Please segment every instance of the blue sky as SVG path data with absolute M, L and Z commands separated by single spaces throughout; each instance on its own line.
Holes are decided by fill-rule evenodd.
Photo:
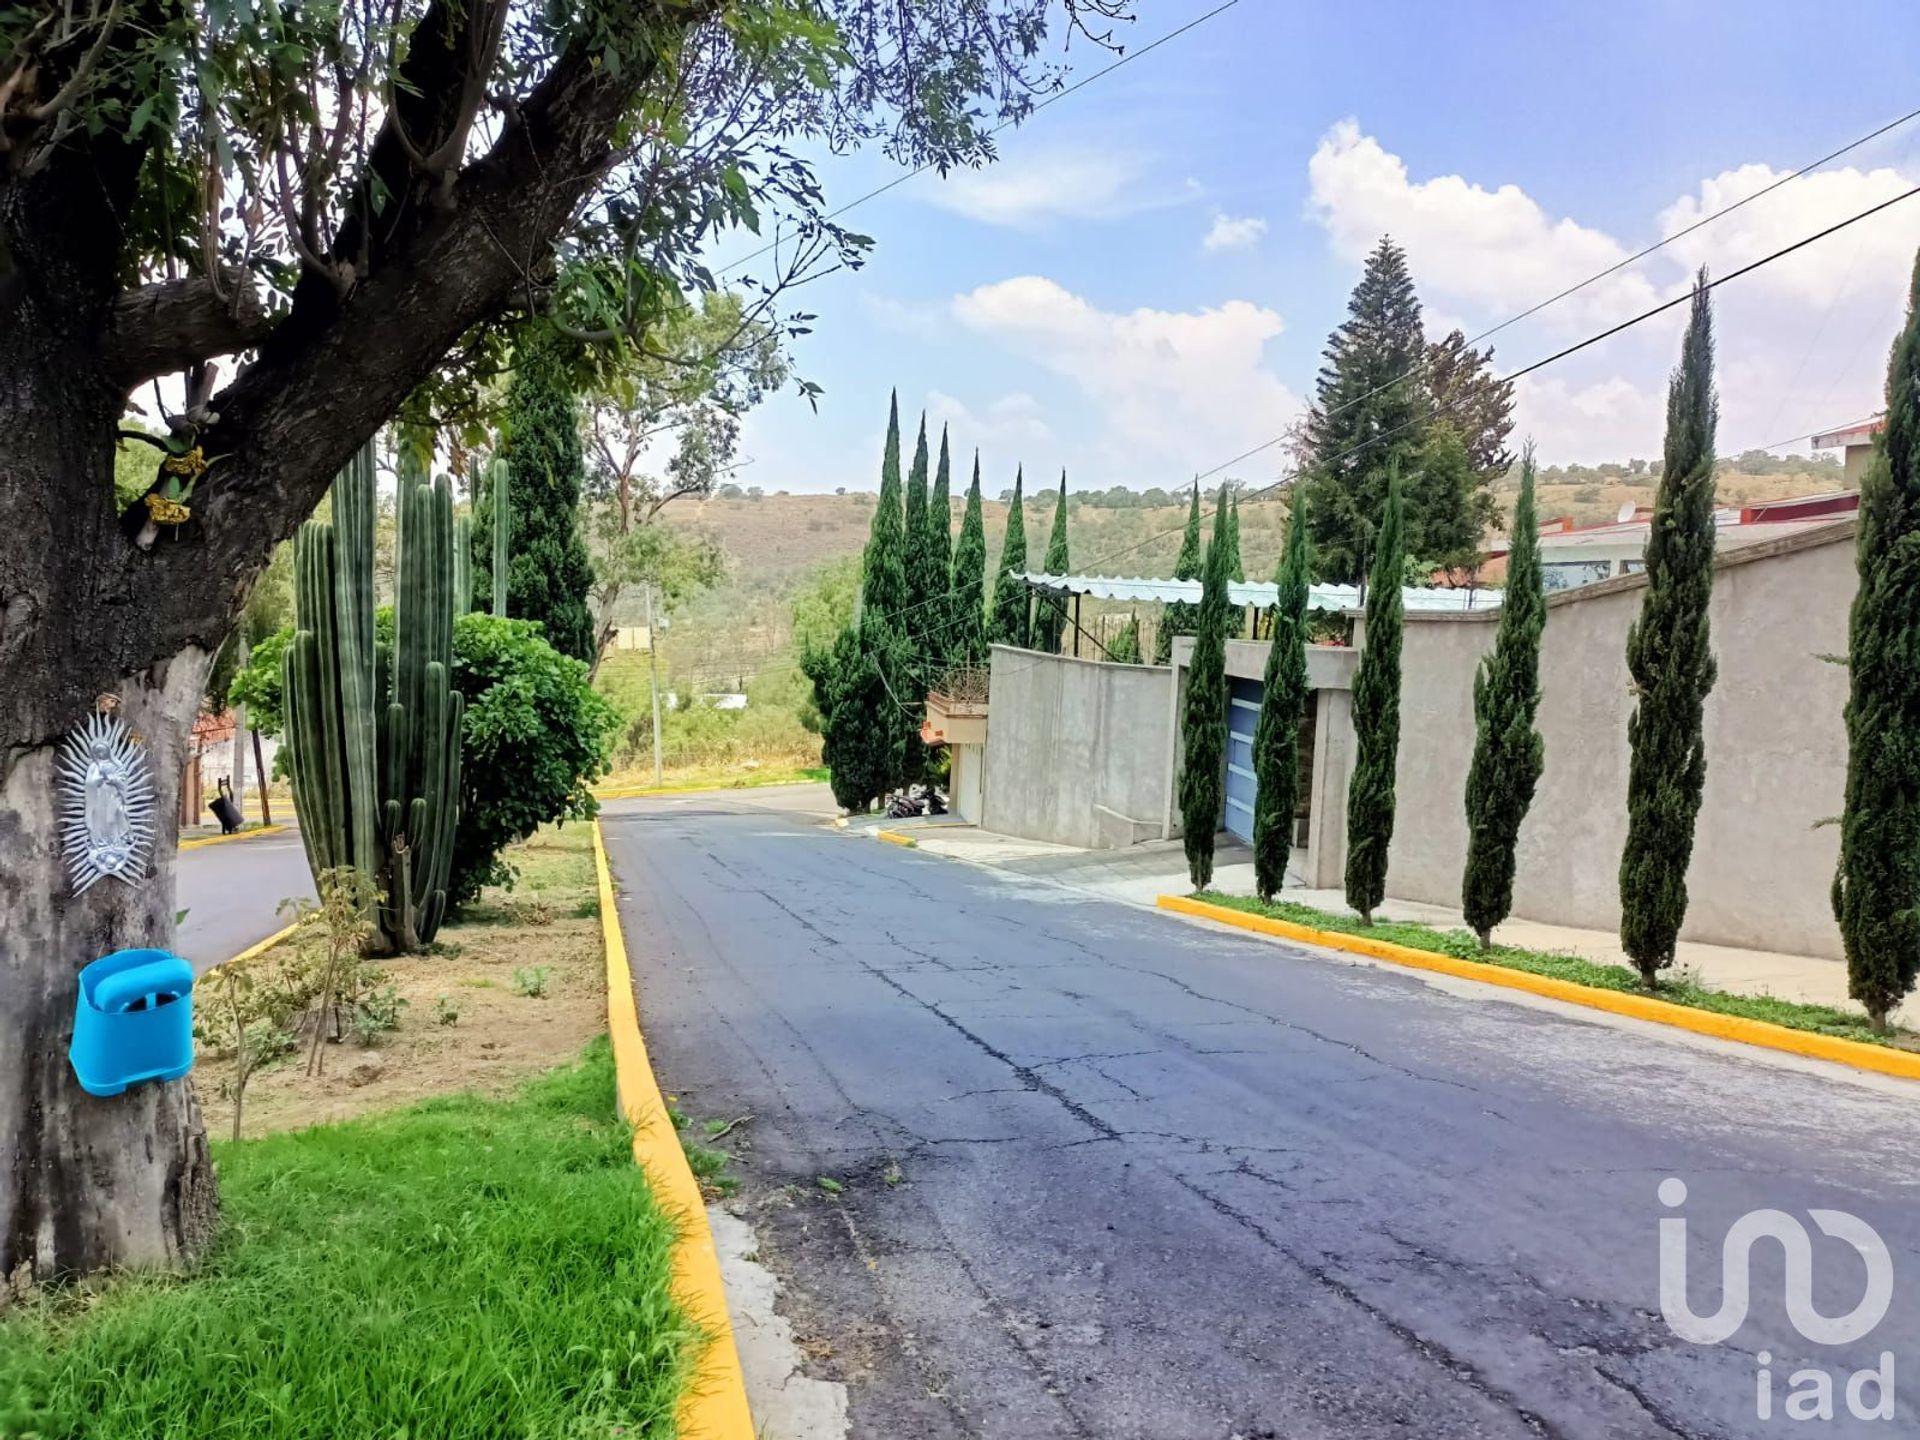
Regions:
M 798 371 L 826 388 L 817 413 L 787 392 L 748 421 L 740 482 L 802 492 L 874 486 L 888 390 L 897 385 L 908 423 L 924 407 L 966 456 L 978 445 L 988 494 L 1009 485 L 1017 463 L 1046 485 L 1065 467 L 1074 486 L 1171 485 L 1283 432 L 1310 398 L 1321 349 L 1374 240 L 1389 232 L 1405 247 L 1435 336 L 1459 323 L 1471 335 L 1920 104 L 1920 27 L 1907 3 L 1628 3 L 1550 7 L 1462 3 L 1339 4 L 1247 0 L 1003 134 L 1000 163 L 983 171 L 917 177 L 845 217 L 877 242 L 868 265 L 809 286 L 803 303 L 821 318 L 794 351 Z M 1776 443 L 1874 410 L 1920 232 L 1920 197 L 1717 292 L 1723 453 Z M 1681 291 L 1695 265 L 1724 272 L 1920 182 L 1920 121 L 1911 123 L 1494 338 L 1500 370 L 1528 362 Z M 1676 313 L 1523 381 L 1518 418 L 1547 463 L 1657 455 L 1667 372 L 1678 349 Z M 823 162 L 830 203 L 843 203 L 896 173 L 876 154 Z M 1136 49 L 1213 6 L 1188 0 L 1141 0 L 1127 40 Z M 1255 484 L 1285 472 L 1288 456 L 1278 446 L 1228 472 Z M 1082 74 L 1112 58 L 1076 40 L 1069 62 Z

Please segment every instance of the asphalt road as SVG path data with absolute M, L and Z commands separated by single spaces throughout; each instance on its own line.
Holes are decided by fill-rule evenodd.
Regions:
M 648 1040 L 665 1085 L 696 1119 L 746 1116 L 742 1201 L 818 1372 L 851 1382 L 855 1435 L 877 1437 L 1620 1437 L 1913 1433 L 1919 1388 L 1920 1093 L 1506 997 L 1478 987 L 1354 964 L 854 836 L 728 797 L 611 804 L 605 822 Z M 1815 1346 L 1787 1322 L 1780 1246 L 1756 1247 L 1749 1320 L 1723 1345 L 1682 1342 L 1660 1314 L 1658 1221 L 1686 1216 L 1695 1310 L 1718 1304 L 1721 1238 L 1744 1211 L 1772 1206 L 1801 1218 L 1816 1205 L 1853 1212 L 1890 1246 L 1897 1279 L 1890 1314 L 1862 1340 Z M 1864 1266 L 1845 1245 L 1815 1234 L 1813 1299 L 1825 1314 L 1846 1314 L 1862 1296 Z M 1896 1354 L 1896 1420 L 1847 1419 L 1846 1382 L 1887 1350 Z M 1835 1377 L 1834 1423 L 1787 1421 L 1791 1372 L 1812 1364 Z M 1683 1210 L 1663 1208 L 1656 1190 L 1670 1176 L 1691 1188 Z M 1764 1350 L 1775 1418 L 1757 1418 Z
M 226 960 L 289 923 L 277 910 L 282 900 L 294 897 L 312 897 L 315 893 L 298 830 L 290 828 L 279 833 L 181 851 L 176 860 L 176 908 L 187 912 L 177 931 L 176 951 L 194 964 L 197 974 Z

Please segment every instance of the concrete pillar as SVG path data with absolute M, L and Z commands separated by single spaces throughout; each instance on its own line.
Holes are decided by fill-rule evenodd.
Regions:
M 1315 747 L 1312 761 L 1310 811 L 1305 881 L 1310 889 L 1342 888 L 1344 881 L 1344 866 L 1347 793 L 1353 743 L 1350 690 L 1321 688 L 1312 694 L 1316 710 Z

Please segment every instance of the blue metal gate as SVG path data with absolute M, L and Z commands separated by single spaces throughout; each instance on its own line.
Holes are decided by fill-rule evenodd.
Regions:
M 1253 757 L 1253 740 L 1264 692 L 1263 682 L 1251 679 L 1229 678 L 1228 740 L 1226 757 L 1224 829 L 1251 844 L 1254 824 L 1254 804 L 1257 787 Z

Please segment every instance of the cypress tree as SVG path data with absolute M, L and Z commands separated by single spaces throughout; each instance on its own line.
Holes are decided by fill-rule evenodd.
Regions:
M 1430 405 L 1419 375 L 1427 354 L 1420 307 L 1402 249 L 1384 237 L 1370 256 L 1349 301 L 1349 318 L 1330 336 L 1317 382 L 1316 400 L 1307 417 L 1306 438 L 1311 460 L 1307 482 L 1314 551 L 1323 579 L 1353 584 L 1368 572 L 1376 525 L 1384 510 L 1384 488 L 1389 471 L 1412 470 Z M 1407 516 L 1409 530 L 1423 534 L 1425 517 Z
M 1182 601 L 1174 601 L 1164 607 L 1157 630 L 1154 664 L 1170 665 L 1172 641 L 1178 635 L 1195 634 L 1199 607 Z M 1199 485 L 1197 479 L 1193 485 L 1188 518 L 1174 572 L 1176 579 L 1199 579 L 1202 571 L 1201 527 Z
M 1311 558 L 1303 488 L 1295 485 L 1283 554 L 1275 576 L 1278 589 L 1261 708 L 1252 745 L 1256 788 L 1253 840 L 1256 888 L 1261 898 L 1270 901 L 1283 885 L 1292 846 L 1293 824 L 1298 802 L 1300 724 L 1308 698 L 1306 655 Z
M 900 461 L 900 442 L 896 394 L 892 402 L 884 451 L 881 483 L 863 559 L 861 625 L 863 629 L 877 619 L 896 627 L 909 604 L 905 566 L 906 541 Z
M 924 411 L 904 492 L 904 535 L 902 557 L 908 603 L 902 615 L 902 631 L 919 657 L 929 627 L 938 624 L 931 602 L 937 596 L 933 573 L 929 566 L 927 523 L 929 480 L 929 452 Z M 942 591 L 949 580 L 944 569 L 940 575 Z
M 1068 607 L 1072 602 L 1062 594 L 1039 596 L 1034 623 L 1033 648 L 1058 654 L 1062 649 L 1062 638 L 1068 622 Z M 1067 478 L 1063 470 L 1045 561 L 1046 573 L 1053 575 L 1065 575 L 1071 572 L 1067 528 Z
M 976 452 L 960 535 L 952 560 L 952 589 L 953 626 L 950 632 L 949 662 L 957 666 L 979 666 L 989 663 L 985 593 L 986 549 L 981 494 L 979 456 Z
M 1017 471 L 1013 497 L 1009 511 L 1001 558 L 993 589 L 993 609 L 990 636 L 993 643 L 1026 648 L 1030 641 L 1028 591 L 1024 581 L 1009 578 L 1009 572 L 1026 572 L 1028 564 L 1022 501 L 1023 471 Z
M 1861 489 L 1857 546 L 1858 586 L 1850 619 L 1847 782 L 1833 900 L 1849 968 L 1849 994 L 1867 1008 L 1875 1030 L 1888 1029 L 1888 1015 L 1914 987 L 1920 964 L 1920 756 L 1920 521 L 1920 263 L 1917 259 L 1905 328 L 1894 345 L 1889 367 L 1886 423 Z
M 1138 616 L 1130 616 L 1126 625 L 1117 632 L 1111 642 L 1105 647 L 1107 660 L 1113 663 L 1130 664 L 1136 665 L 1141 663 L 1141 657 Z
M 1523 452 L 1520 492 L 1513 518 L 1505 591 L 1494 648 L 1476 672 L 1474 691 L 1476 742 L 1465 791 L 1469 838 L 1462 884 L 1462 909 L 1483 949 L 1490 944 L 1490 931 L 1511 912 L 1518 830 L 1531 804 L 1543 765 L 1544 741 L 1533 725 L 1539 699 L 1539 649 L 1546 613 L 1535 510 L 1535 461 L 1531 444 Z
M 1395 791 L 1400 707 L 1403 616 L 1404 525 L 1401 484 L 1397 465 L 1389 466 L 1383 511 L 1378 527 L 1365 606 L 1364 642 L 1352 690 L 1352 722 L 1356 740 L 1354 767 L 1348 793 L 1345 889 L 1347 902 L 1367 925 L 1385 896 L 1388 855 L 1395 819 Z
M 1646 554 L 1647 586 L 1639 615 L 1628 633 L 1626 659 L 1638 705 L 1629 720 L 1628 832 L 1619 871 L 1622 943 L 1649 989 L 1672 960 L 1687 904 L 1686 878 L 1704 782 L 1703 706 L 1717 673 L 1709 644 L 1709 610 L 1714 558 L 1713 472 L 1717 422 L 1710 298 L 1703 271 L 1697 280 L 1680 363 L 1670 382 L 1663 473 L 1658 487 Z
M 579 530 L 578 515 L 584 471 L 578 407 L 566 356 L 552 333 L 529 326 L 515 340 L 513 373 L 508 388 L 504 443 L 509 473 L 510 514 L 506 584 L 509 609 L 515 618 L 541 622 L 547 642 L 560 652 L 592 663 L 595 645 L 588 599 L 592 584 L 591 563 Z M 485 591 L 474 600 L 490 609 L 494 584 L 493 487 L 487 486 L 476 503 L 469 542 L 477 590 L 483 570 Z
M 1228 595 L 1228 508 L 1216 508 L 1213 534 L 1206 554 L 1203 592 L 1183 716 L 1184 751 L 1178 784 L 1184 844 L 1192 885 L 1197 892 L 1211 883 L 1216 833 L 1220 825 L 1223 801 L 1223 775 L 1228 724 L 1225 649 L 1230 610 Z
M 955 626 L 955 614 L 952 599 L 952 556 L 949 443 L 947 429 L 943 426 L 935 479 L 925 510 L 919 562 L 926 567 L 928 600 L 922 630 L 922 648 L 930 677 L 945 666 Z
M 1223 500 L 1231 506 L 1228 522 L 1229 534 L 1229 579 L 1237 583 L 1244 582 L 1245 577 L 1240 538 L 1240 498 L 1237 490 L 1229 492 L 1227 487 L 1222 485 Z
M 823 751 L 838 802 L 857 813 L 909 779 L 910 741 L 917 739 L 918 722 L 910 707 L 912 653 L 901 627 L 906 606 L 905 537 L 896 397 L 890 408 L 880 490 L 863 559 L 861 596 L 854 623 L 838 638 L 831 656 L 815 664 L 828 683 L 816 682 L 816 691 L 824 691 L 825 740 Z

